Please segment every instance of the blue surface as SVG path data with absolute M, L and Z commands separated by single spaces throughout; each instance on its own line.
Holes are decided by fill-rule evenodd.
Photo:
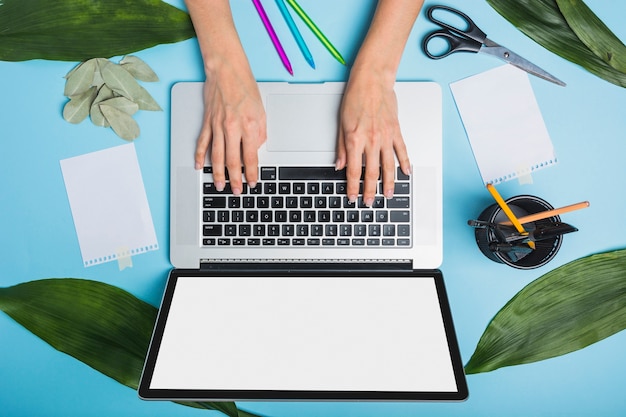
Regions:
M 589 199 L 591 208 L 562 216 L 563 220 L 578 227 L 581 231 L 567 236 L 557 257 L 544 268 L 522 272 L 487 260 L 475 247 L 472 229 L 465 222 L 493 202 L 483 185 L 447 84 L 501 64 L 496 59 L 471 54 L 459 55 L 440 61 L 429 61 L 418 48 L 423 34 L 432 28 L 422 13 L 410 38 L 397 78 L 404 80 L 434 80 L 442 85 L 444 93 L 444 261 L 442 265 L 464 362 L 468 360 L 489 320 L 521 288 L 552 268 L 588 254 L 626 247 L 625 192 L 626 119 L 624 112 L 626 90 L 599 79 L 541 48 L 500 17 L 485 1 L 471 0 L 458 5 L 492 37 L 568 83 L 565 89 L 532 77 L 532 84 L 559 159 L 558 165 L 534 174 L 534 184 L 521 186 L 514 180 L 497 187 L 505 198 L 520 194 L 538 195 L 556 207 Z M 115 262 L 84 269 L 59 164 L 61 159 L 124 144 L 110 129 L 97 128 L 88 122 L 72 126 L 62 119 L 64 76 L 76 63 L 39 61 L 12 63 L 0 61 L 0 112 L 2 151 L 0 155 L 0 240 L 0 287 L 48 277 L 73 277 L 93 279 L 119 286 L 156 306 L 160 300 L 168 270 L 168 169 L 169 91 L 174 82 L 203 80 L 202 68 L 195 39 L 137 52 L 159 75 L 161 81 L 144 85 L 165 111 L 137 113 L 141 134 L 135 143 L 160 247 L 157 251 L 133 257 L 134 267 L 120 272 Z M 626 397 L 623 390 L 626 371 L 626 331 L 584 349 L 558 358 L 467 377 L 471 397 L 464 403 L 290 403 L 260 402 L 240 404 L 242 408 L 268 416 L 453 416 L 542 416 L 626 416 Z M 51 347 L 0 313 L 0 416 L 200 416 L 220 413 L 195 410 L 166 402 L 145 402 L 138 399 L 136 393 Z M 301 26 L 317 65 L 316 71 L 308 67 L 273 2 L 264 4 L 293 64 L 295 77 L 287 75 L 250 1 L 233 1 L 235 20 L 256 77 L 262 80 L 329 81 L 345 80 L 348 72 Z M 349 62 L 353 59 L 375 5 L 374 0 L 302 1 L 302 5 Z M 626 39 L 626 2 L 591 0 L 586 2 L 621 39 Z M 182 0 L 171 2 L 182 8 Z

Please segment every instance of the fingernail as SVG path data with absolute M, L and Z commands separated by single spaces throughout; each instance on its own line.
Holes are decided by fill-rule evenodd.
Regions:
M 365 201 L 365 205 L 369 208 L 371 208 L 373 204 L 374 200 L 373 198 L 367 198 Z
M 215 182 L 214 185 L 215 185 L 215 189 L 220 192 L 224 190 L 225 186 L 225 183 L 223 182 Z
M 202 168 L 202 164 L 198 162 L 196 162 L 195 165 L 195 169 L 198 170 Z
M 240 195 L 241 193 L 241 189 L 237 188 L 233 188 L 232 191 L 233 194 L 236 195 Z
M 249 182 L 248 184 L 251 189 L 252 187 L 252 189 L 256 187 L 257 183 L 255 182 Z
M 357 199 L 357 196 L 355 195 L 352 195 L 348 196 L 348 201 L 352 204 L 356 203 Z
M 386 199 L 390 199 L 393 198 L 393 190 L 386 190 L 384 193 L 384 195 Z

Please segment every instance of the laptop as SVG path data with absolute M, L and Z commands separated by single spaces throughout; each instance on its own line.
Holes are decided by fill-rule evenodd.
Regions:
M 373 206 L 364 206 L 362 199 L 350 204 L 345 194 L 345 172 L 335 170 L 338 113 L 345 83 L 302 83 L 258 82 L 267 115 L 267 140 L 259 150 L 259 182 L 253 189 L 245 184 L 241 195 L 234 196 L 228 186 L 221 192 L 214 189 L 209 158 L 203 171 L 193 169 L 193 154 L 203 115 L 202 82 L 181 82 L 172 88 L 171 122 L 170 257 L 173 267 L 168 279 L 138 390 L 142 399 L 216 401 L 281 400 L 465 400 L 468 391 L 442 275 L 438 269 L 442 260 L 442 102 L 440 86 L 431 82 L 397 82 L 395 89 L 401 128 L 413 169 L 409 177 L 396 170 L 394 199 L 386 200 L 379 191 Z

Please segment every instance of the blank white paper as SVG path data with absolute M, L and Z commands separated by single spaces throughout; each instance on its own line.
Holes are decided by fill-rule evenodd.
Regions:
M 557 162 L 553 146 L 530 82 L 527 73 L 510 65 L 504 65 L 450 84 L 452 92 L 484 184 L 494 184 L 529 175 L 536 170 L 551 166 Z
M 120 259 L 158 249 L 157 239 L 134 144 L 131 143 L 63 160 L 60 163 L 85 268 L 91 266 Z

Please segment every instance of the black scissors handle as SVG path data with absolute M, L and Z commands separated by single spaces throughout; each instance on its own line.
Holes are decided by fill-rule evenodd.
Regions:
M 442 29 L 430 33 L 424 38 L 422 46 L 424 52 L 430 59 L 440 59 L 446 57 L 455 52 L 470 52 L 477 53 L 483 45 L 482 43 L 471 39 L 462 38 L 452 33 L 446 29 Z M 429 43 L 434 39 L 445 41 L 443 50 L 432 51 L 429 47 Z
M 488 36 L 475 24 L 471 18 L 459 10 L 449 7 L 441 5 L 436 5 L 429 8 L 427 14 L 430 21 L 449 31 L 454 34 L 471 39 L 480 43 L 484 43 Z M 439 10 L 442 10 L 456 16 L 465 23 L 466 28 L 459 28 L 434 17 L 434 13 Z

